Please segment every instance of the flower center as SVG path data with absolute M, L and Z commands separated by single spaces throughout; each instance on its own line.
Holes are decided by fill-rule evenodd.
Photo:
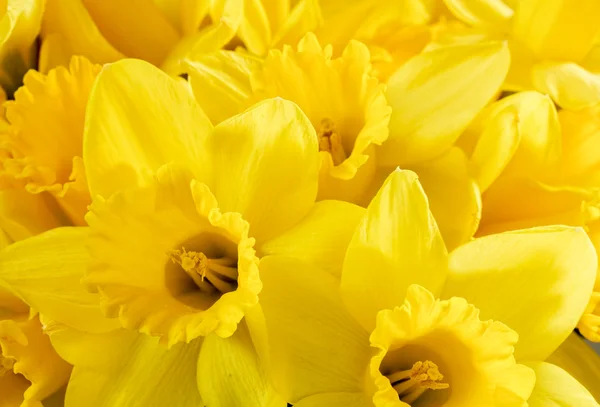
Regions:
M 434 390 L 445 389 L 449 387 L 449 383 L 441 383 L 444 377 L 439 371 L 438 366 L 432 362 L 428 360 L 423 362 L 419 361 L 413 364 L 412 368 L 408 370 L 397 371 L 386 376 L 399 396 L 400 400 L 408 404 L 412 403 L 420 397 L 427 390 Z
M 0 377 L 1 377 L 13 371 L 13 367 L 15 362 L 13 359 L 7 358 L 0 355 Z
M 194 282 L 201 291 L 209 294 L 216 293 L 222 294 L 233 291 L 237 288 L 237 280 L 238 276 L 237 263 L 237 259 L 232 258 L 225 256 L 217 258 L 208 258 L 203 252 L 187 251 L 183 246 L 181 250 L 172 250 L 167 253 L 172 262 L 179 265 Z
M 342 139 L 335 126 L 335 123 L 330 118 L 323 118 L 321 121 L 318 133 L 319 151 L 324 151 L 330 153 L 334 164 L 336 166 L 346 160 L 347 156 L 343 148 Z

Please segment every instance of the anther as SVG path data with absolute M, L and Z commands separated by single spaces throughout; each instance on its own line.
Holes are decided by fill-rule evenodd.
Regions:
M 335 123 L 330 119 L 326 118 L 321 121 L 318 135 L 319 151 L 329 152 L 332 158 L 334 165 L 338 165 L 345 161 L 347 157 L 342 144 L 342 140 L 340 135 L 335 127 Z
M 420 397 L 426 390 L 435 390 L 444 389 L 449 387 L 449 383 L 441 383 L 444 377 L 440 372 L 436 364 L 427 360 L 424 362 L 419 361 L 414 364 L 410 370 L 398 371 L 386 376 L 398 394 L 401 401 L 410 404 Z
M 236 289 L 238 273 L 236 260 L 226 257 L 215 259 L 209 259 L 203 252 L 187 251 L 183 246 L 181 250 L 172 250 L 167 253 L 173 263 L 179 264 L 182 268 L 192 279 L 201 291 L 211 293 L 218 291 L 222 293 L 233 291 Z

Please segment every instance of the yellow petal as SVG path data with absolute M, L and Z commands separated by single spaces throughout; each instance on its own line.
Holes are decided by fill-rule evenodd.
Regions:
M 518 130 L 518 112 L 511 106 L 498 112 L 496 116 L 489 119 L 481 133 L 470 159 L 470 169 L 481 191 L 484 192 L 502 172 L 508 164 L 518 147 L 520 139 L 520 134 Z
M 46 75 L 50 70 L 60 66 L 68 66 L 71 57 L 71 53 L 67 46 L 66 41 L 60 34 L 50 34 L 43 39 L 40 46 L 39 57 L 39 64 L 38 71 Z
M 578 381 L 598 400 L 600 400 L 600 357 L 596 351 L 585 341 L 575 333 L 572 333 L 561 345 L 547 360 L 548 362 L 558 366 L 566 371 Z
M 114 362 L 101 368 L 92 368 L 85 366 L 75 366 L 68 385 L 65 402 L 65 406 L 114 407 L 138 407 L 174 405 L 180 407 L 199 407 L 204 405 L 197 389 L 195 376 L 199 350 L 202 344 L 200 339 L 187 344 L 179 344 L 169 349 L 158 343 L 158 339 L 145 335 L 125 331 L 120 340 L 110 347 L 90 347 L 89 352 L 98 352 Z
M 189 36 L 183 38 L 174 48 L 161 66 L 161 69 L 173 76 L 176 76 L 187 72 L 187 60 L 194 60 L 199 58 L 200 56 L 220 50 L 234 38 L 236 32 L 236 28 L 239 23 L 237 20 L 242 17 L 236 15 L 231 16 L 226 16 L 217 22 L 204 28 L 204 29 Z
M 192 34 L 198 31 L 206 17 L 209 11 L 211 0 L 182 0 L 174 5 L 179 7 L 179 16 L 181 31 L 185 36 Z M 174 2 L 170 0 L 160 0 L 160 2 L 168 4 L 172 8 Z
M 42 312 L 49 318 L 66 324 L 73 327 L 91 332 L 105 332 L 118 326 L 114 320 L 107 319 L 101 312 L 99 305 L 100 297 L 96 294 L 91 294 L 84 289 L 80 282 L 89 261 L 89 256 L 85 246 L 88 234 L 88 228 L 58 228 L 8 246 L 0 254 L 0 282 L 4 284 L 34 309 Z
M 441 289 L 446 276 L 447 266 L 447 252 L 435 221 L 429 209 L 428 200 L 415 174 L 409 171 L 402 171 L 398 169 L 391 174 L 369 206 L 349 245 L 342 272 L 341 289 L 346 305 L 356 319 L 370 332 L 374 326 L 376 314 L 380 310 L 394 307 L 403 304 L 407 288 L 412 284 L 420 284 L 437 294 Z
M 515 12 L 513 24 L 513 34 L 515 38 L 525 44 L 536 53 L 539 58 L 548 59 L 577 61 L 585 57 L 600 32 L 600 28 L 597 23 L 597 17 L 600 13 L 600 3 L 594 0 L 583 0 L 576 3 L 566 0 L 531 0 L 519 2 Z
M 258 59 L 239 52 L 222 51 L 206 55 L 189 62 L 187 72 L 189 76 L 189 81 L 196 100 L 215 126 L 226 119 L 244 111 L 250 104 L 249 100 L 252 93 L 250 78 L 251 72 L 259 67 L 260 63 Z
M 481 216 L 481 200 L 479 188 L 470 173 L 466 156 L 458 147 L 452 147 L 446 154 L 436 159 L 411 167 L 417 174 L 430 204 L 430 209 L 442 235 L 447 249 L 450 251 L 471 239 L 478 227 Z
M 238 34 L 249 51 L 257 55 L 265 54 L 270 47 L 272 40 L 272 34 L 267 14 L 261 0 L 244 0 L 244 8 L 243 17 Z
M 117 50 L 129 57 L 143 59 L 157 65 L 162 62 L 179 39 L 179 35 L 152 0 L 146 0 L 133 2 L 121 2 L 117 0 L 105 0 L 100 2 L 93 0 L 81 0 L 101 33 Z
M 0 229 L 3 230 L 12 241 L 18 241 L 26 238 L 60 226 L 69 225 L 70 221 L 59 207 L 55 199 L 47 191 L 40 194 L 32 194 L 23 190 L 13 189 L 11 190 L 0 191 Z
M 291 2 L 287 0 L 261 0 L 261 2 L 267 15 L 271 30 L 272 33 L 277 32 L 287 19 L 289 17 L 291 5 Z
M 274 35 L 272 47 L 280 47 L 286 44 L 293 45 L 297 44 L 304 35 L 309 32 L 313 32 L 323 24 L 319 1 L 315 0 L 300 0 L 292 9 L 289 16 L 281 28 Z
M 592 395 L 575 379 L 565 371 L 559 367 L 549 363 L 543 362 L 531 362 L 525 364 L 535 371 L 536 381 L 534 389 L 528 401 L 529 407 L 546 407 L 550 406 L 563 407 L 597 407 L 598 404 Z
M 113 365 L 120 363 L 120 359 L 127 357 L 127 348 L 128 344 L 134 341 L 138 334 L 137 332 L 120 328 L 101 333 L 91 333 L 82 331 L 71 327 L 60 322 L 54 321 L 40 313 L 40 319 L 45 328 L 44 331 L 48 336 L 55 350 L 64 360 L 73 365 L 90 368 L 94 370 L 104 370 L 111 369 Z M 111 349 L 110 353 L 102 352 L 105 349 Z
M 83 218 L 90 200 L 85 177 L 82 159 L 82 144 L 86 106 L 92 87 L 102 66 L 93 64 L 83 57 L 73 57 L 68 67 L 59 67 L 44 75 L 30 70 L 24 78 L 24 85 L 15 94 L 15 100 L 6 103 L 6 115 L 10 125 L 6 138 L 11 155 L 0 164 L 4 174 L 12 175 L 14 183 L 32 193 L 51 192 L 75 225 L 85 225 Z
M 575 226 L 585 226 L 596 210 L 595 205 L 596 198 L 593 191 L 574 187 L 554 187 L 525 178 L 509 177 L 500 177 L 486 192 L 482 198 L 483 203 L 482 218 L 477 234 L 481 236 L 508 230 L 522 229 L 537 226 L 561 224 Z
M 37 316 L 27 320 L 27 316 L 17 319 L 6 319 L 0 321 L 0 342 L 1 352 L 0 359 L 7 358 L 13 361 L 12 371 L 7 374 L 21 374 L 31 383 L 22 395 L 24 399 L 22 406 L 38 406 L 40 401 L 49 396 L 65 385 L 68 379 L 72 368 L 56 354 L 47 336 L 43 333 L 41 324 Z M 3 394 L 6 389 L 2 388 Z
M 115 61 L 125 56 L 118 51 L 104 38 L 81 0 L 47 0 L 45 6 L 42 33 L 44 36 L 52 34 L 59 34 L 61 39 L 64 43 L 65 48 L 70 51 L 70 55 L 84 55 L 93 62 L 98 63 L 105 63 Z
M 245 328 L 239 328 L 233 336 L 225 339 L 213 334 L 206 337 L 199 355 L 197 372 L 198 388 L 205 404 L 216 407 L 244 406 L 253 407 L 263 407 L 269 396 L 269 387 L 250 336 Z
M 206 169 L 207 158 L 203 156 L 198 147 L 211 131 L 212 125 L 197 105 L 187 84 L 172 78 L 146 62 L 135 60 L 123 60 L 105 67 L 99 75 L 87 107 L 86 129 L 84 139 L 84 159 L 86 163 L 88 184 L 93 197 L 98 194 L 108 197 L 120 188 L 148 182 L 159 167 L 171 161 L 178 161 L 193 168 Z
M 292 228 L 263 244 L 259 249 L 263 255 L 283 255 L 300 259 L 314 264 L 338 278 L 341 276 L 342 266 L 348 245 L 358 225 L 365 213 L 363 208 L 346 202 L 338 201 L 321 201 L 316 203 L 308 214 L 297 224 Z
M 418 55 L 402 66 L 388 81 L 387 98 L 393 110 L 390 120 L 390 135 L 384 147 L 378 150 L 378 159 L 385 165 L 408 165 L 435 157 L 451 146 L 468 124 L 494 96 L 505 78 L 510 60 L 508 49 L 503 43 L 486 43 L 481 44 L 446 47 Z
M 554 226 L 498 234 L 477 239 L 460 247 L 451 253 L 449 261 L 450 270 L 443 294 L 445 298 L 456 296 L 464 297 L 480 309 L 482 317 L 503 322 L 519 334 L 519 341 L 515 348 L 515 356 L 521 360 L 544 360 L 564 341 L 576 325 L 590 297 L 596 275 L 597 259 L 593 246 L 582 229 L 562 226 Z
M 214 175 L 210 187 L 219 203 L 221 210 L 241 213 L 250 224 L 251 234 L 260 243 L 290 228 L 306 215 L 312 206 L 316 197 L 318 179 L 319 163 L 317 140 L 314 130 L 304 113 L 293 103 L 277 98 L 261 102 L 245 112 L 219 124 L 214 130 L 214 135 L 207 141 L 207 153 L 212 158 Z
M 560 175 L 565 178 L 565 183 L 586 187 L 594 187 L 600 184 L 600 173 L 598 169 L 600 165 L 600 104 L 590 108 L 577 111 L 563 109 L 558 114 L 563 137 L 562 138 L 562 165 Z
M 363 393 L 325 393 L 323 394 L 316 394 L 303 399 L 297 403 L 294 404 L 294 407 L 320 407 L 324 406 L 333 407 L 368 407 L 373 405 L 372 401 Z
M 567 109 L 577 110 L 594 105 L 600 102 L 600 75 L 586 71 L 585 69 L 578 65 L 573 63 L 561 63 L 547 62 L 534 65 L 531 75 L 534 87 L 541 92 L 548 94 L 560 107 Z
M 537 92 L 520 92 L 494 103 L 484 110 L 478 120 L 483 129 L 481 133 L 481 137 L 477 144 L 476 148 L 484 151 L 475 151 L 472 160 L 477 167 L 491 172 L 488 176 L 488 185 L 501 173 L 541 180 L 552 178 L 557 169 L 561 156 L 561 131 L 555 106 L 549 98 Z M 490 160 L 489 156 L 498 138 L 492 133 L 497 129 L 501 131 L 505 126 L 505 140 L 504 153 L 495 160 Z M 496 167 L 489 161 L 498 161 Z M 499 154 L 499 147 L 494 154 Z M 486 132 L 491 134 L 484 138 Z M 483 143 L 491 144 L 485 147 Z M 503 127 L 502 121 L 506 122 Z
M 264 286 L 261 296 L 261 303 L 265 315 L 269 337 L 270 354 L 268 371 L 273 384 L 285 399 L 293 403 L 309 395 L 332 392 L 360 392 L 371 352 L 367 334 L 345 309 L 337 288 L 339 283 L 329 274 L 309 264 L 295 259 L 278 256 L 268 256 L 261 260 L 261 270 Z
M 488 0 L 473 2 L 462 0 L 445 0 L 444 3 L 455 16 L 465 23 L 474 26 L 486 26 L 497 29 L 509 28 L 510 20 L 513 15 L 513 10 L 501 0 Z

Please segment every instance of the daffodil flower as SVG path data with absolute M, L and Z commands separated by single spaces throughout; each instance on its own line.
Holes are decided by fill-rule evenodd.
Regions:
M 47 335 L 43 333 L 42 326 L 38 315 L 33 311 L 15 295 L 5 288 L 2 280 L 0 280 L 0 392 L 2 405 L 9 407 L 41 407 L 44 399 L 44 405 L 52 405 L 50 399 L 53 395 L 60 401 L 59 390 L 67 383 L 72 367 L 59 357 L 53 348 Z
M 470 27 L 466 31 L 453 33 L 459 41 L 477 41 L 493 38 L 506 38 L 510 44 L 512 63 L 504 88 L 508 90 L 517 91 L 534 89 L 547 94 L 561 107 L 575 110 L 590 106 L 600 101 L 600 44 L 598 40 L 599 29 L 597 19 L 600 14 L 600 3 L 593 0 L 587 0 L 576 2 L 564 0 L 544 0 L 508 2 L 489 0 L 473 2 L 461 0 L 446 0 L 445 3 L 453 14 Z M 480 36 L 472 35 L 473 31 L 479 32 Z M 443 33 L 441 41 L 453 41 L 444 38 Z
M 75 366 L 66 395 L 67 406 L 139 406 L 174 403 L 179 406 L 210 406 L 255 405 L 280 401 L 269 390 L 258 355 L 267 344 L 261 336 L 263 320 L 258 297 L 262 287 L 259 258 L 268 254 L 286 253 L 334 271 L 341 267 L 343 253 L 364 210 L 347 202 L 323 201 L 315 204 L 320 160 L 315 133 L 306 116 L 293 103 L 277 99 L 267 100 L 213 127 L 197 104 L 187 83 L 139 60 L 123 60 L 106 66 L 99 74 L 87 106 L 83 154 L 87 181 L 93 201 L 86 219 L 90 227 L 57 229 L 11 245 L 0 257 L 0 276 L 32 307 L 42 310 L 51 338 L 60 355 Z M 22 287 L 22 274 L 37 282 L 35 287 Z M 23 262 L 24 253 L 14 254 L 14 247 L 30 251 L 29 261 Z M 85 272 L 84 284 L 98 294 L 86 293 L 79 283 Z M 43 294 L 49 289 L 57 292 L 52 297 Z M 102 317 L 99 305 L 111 318 Z
M 14 91 L 21 85 L 23 76 L 27 70 L 36 65 L 37 46 L 35 42 L 40 31 L 44 0 L 2 0 L 0 4 L 0 81 L 1 91 L 0 99 L 6 100 L 7 96 L 11 97 Z
M 553 400 L 559 400 L 562 406 L 597 406 L 596 402 L 584 387 L 560 368 L 544 361 L 570 334 L 585 307 L 592 290 L 597 260 L 594 248 L 582 229 L 559 226 L 517 231 L 480 238 L 462 246 L 448 254 L 428 205 L 426 197 L 414 172 L 397 170 L 388 179 L 370 205 L 348 248 L 339 280 L 315 267 L 283 256 L 266 257 L 261 264 L 264 287 L 261 298 L 269 339 L 269 367 L 275 387 L 296 406 L 375 406 L 379 407 L 438 406 L 546 406 Z
M 469 158 L 469 167 L 482 193 L 483 212 L 477 235 L 481 236 L 493 233 L 529 227 L 559 224 L 584 227 L 597 249 L 600 217 L 598 192 L 600 185 L 596 168 L 597 158 L 595 147 L 600 133 L 597 125 L 598 107 L 593 107 L 579 111 L 561 110 L 558 114 L 555 106 L 549 97 L 534 91 L 516 93 L 492 104 L 481 112 L 461 137 L 458 144 L 466 153 Z M 597 304 L 600 299 L 600 286 L 598 281 L 594 292 L 578 326 L 580 330 L 589 340 L 600 341 L 600 309 Z
M 94 82 L 101 68 L 82 57 L 74 57 L 67 68 L 60 66 L 45 74 L 31 70 L 23 77 L 24 85 L 15 92 L 15 100 L 6 102 L 6 121 L 0 130 L 0 209 L 0 225 L 4 217 L 6 223 L 17 222 L 27 229 L 39 232 L 61 225 L 85 225 L 84 218 L 90 199 L 83 166 L 82 155 L 84 122 L 87 103 Z M 26 232 L 5 224 L 4 229 L 23 238 Z M 38 198 L 26 197 L 26 193 L 33 194 Z
M 257 99 L 279 96 L 297 103 L 309 118 L 317 134 L 322 160 L 319 199 L 342 199 L 362 205 L 368 204 L 385 178 L 397 166 L 414 170 L 421 177 L 448 247 L 453 248 L 469 240 L 477 228 L 481 209 L 479 189 L 469 173 L 467 157 L 453 145 L 468 125 L 499 90 L 509 66 L 509 53 L 505 45 L 497 43 L 457 46 L 424 53 L 412 58 L 393 74 L 385 87 L 372 75 L 369 51 L 364 44 L 353 40 L 338 58 L 332 58 L 332 46 L 322 47 L 313 34 L 307 34 L 298 45 L 297 51 L 285 46 L 283 51 L 273 50 L 262 62 L 239 53 L 224 51 L 189 62 L 188 74 L 197 99 L 215 124 L 240 111 Z

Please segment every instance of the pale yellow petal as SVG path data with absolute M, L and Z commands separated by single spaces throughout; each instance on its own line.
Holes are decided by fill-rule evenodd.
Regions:
M 187 70 L 187 65 L 186 60 L 194 60 L 203 55 L 218 51 L 231 41 L 235 35 L 237 26 L 239 23 L 241 12 L 240 15 L 226 16 L 217 22 L 206 27 L 200 31 L 184 38 L 178 42 L 161 66 L 161 69 L 173 76 L 184 74 Z
M 471 239 L 477 230 L 481 216 L 481 199 L 479 189 L 474 177 L 471 175 L 466 156 L 459 148 L 453 147 L 446 154 L 433 160 L 411 167 L 419 176 L 419 180 L 429 201 L 430 209 L 442 235 L 446 248 L 450 251 Z
M 87 107 L 86 126 L 84 138 L 84 160 L 86 164 L 88 184 L 93 197 L 98 194 L 107 198 L 121 188 L 149 182 L 157 169 L 168 162 L 177 161 L 187 165 L 199 175 L 208 170 L 207 160 L 199 147 L 212 130 L 209 120 L 197 105 L 187 84 L 170 77 L 148 63 L 137 60 L 123 60 L 105 67 L 100 74 L 93 90 Z
M 89 255 L 85 246 L 89 228 L 79 227 L 55 229 L 8 246 L 0 254 L 0 283 L 10 289 L 32 308 L 43 313 L 52 320 L 56 320 L 73 327 L 91 332 L 104 332 L 118 327 L 118 321 L 105 318 L 100 309 L 100 297 L 85 290 L 80 281 L 89 262 Z
M 81 0 L 47 0 L 45 5 L 44 18 L 42 28 L 42 33 L 44 37 L 52 34 L 59 34 L 64 45 L 71 55 L 84 55 L 92 61 L 98 63 L 105 63 L 115 61 L 125 56 L 114 48 L 101 33 Z
M 534 65 L 532 72 L 532 79 L 534 87 L 541 92 L 548 94 L 560 107 L 568 109 L 577 110 L 594 105 L 600 102 L 600 75 L 593 73 L 587 71 L 579 65 L 572 63 L 548 62 Z
M 582 0 L 575 2 L 567 0 L 530 0 L 528 1 L 520 1 L 516 7 L 513 24 L 513 34 L 515 38 L 525 44 L 541 58 L 545 59 L 578 61 L 587 54 L 600 31 L 600 27 L 597 23 L 597 17 L 600 13 L 600 3 L 595 0 Z
M 373 407 L 373 402 L 363 393 L 324 393 L 310 396 L 294 404 L 295 407 L 320 407 L 324 406 L 333 407 Z
M 26 191 L 17 189 L 0 191 L 0 229 L 13 241 L 21 240 L 38 234 L 50 229 L 62 226 L 68 226 L 71 222 L 58 205 L 54 197 L 47 192 L 36 194 L 32 194 Z
M 374 327 L 376 314 L 380 310 L 402 305 L 408 288 L 411 284 L 420 284 L 435 293 L 439 293 L 445 280 L 447 269 L 447 252 L 436 223 L 430 211 L 427 198 L 414 172 L 398 170 L 391 174 L 369 206 L 349 245 L 342 272 L 341 288 L 344 300 L 354 317 L 369 331 Z
M 525 364 L 535 371 L 536 381 L 534 389 L 531 396 L 528 400 L 529 407 L 597 407 L 598 403 L 585 387 L 561 368 L 552 364 L 544 362 L 531 362 Z
M 446 47 L 418 55 L 407 62 L 389 79 L 387 93 L 389 103 L 393 110 L 390 120 L 390 135 L 384 147 L 378 150 L 378 160 L 385 165 L 409 165 L 433 158 L 448 149 L 456 140 L 468 124 L 495 95 L 506 76 L 510 59 L 508 49 L 504 43 L 485 43 L 481 44 Z
M 320 158 L 314 129 L 302 111 L 293 103 L 277 98 L 261 102 L 245 112 L 221 123 L 215 127 L 213 136 L 208 139 L 206 149 L 213 163 L 214 174 L 209 186 L 217 199 L 221 210 L 241 213 L 250 225 L 250 233 L 259 244 L 291 227 L 306 215 L 314 203 L 316 196 Z
M 258 68 L 261 61 L 247 54 L 230 51 L 219 51 L 219 52 L 202 56 L 189 62 L 187 72 L 189 76 L 189 81 L 197 101 L 210 119 L 212 123 L 216 125 L 224 120 L 244 111 L 249 105 L 249 100 L 252 93 L 250 78 L 252 71 Z
M 596 351 L 582 338 L 576 333 L 572 333 L 561 345 L 547 360 L 548 362 L 558 366 L 566 371 L 578 381 L 594 396 L 597 401 L 600 400 L 600 357 Z
M 65 403 L 67 407 L 85 406 L 90 407 L 138 407 L 157 406 L 200 407 L 205 406 L 196 387 L 196 368 L 199 350 L 202 344 L 201 338 L 188 344 L 179 344 L 169 349 L 158 343 L 158 339 L 142 334 L 124 331 L 118 341 L 109 347 L 90 347 L 88 351 L 100 353 L 114 362 L 109 365 L 95 368 L 84 366 L 75 366 L 68 385 Z
M 371 353 L 368 335 L 346 310 L 338 291 L 338 281 L 328 273 L 300 260 L 278 256 L 267 256 L 261 260 L 261 270 L 264 286 L 261 296 L 261 303 L 265 316 L 269 337 L 269 364 L 267 371 L 274 386 L 288 402 L 294 403 L 305 397 L 315 394 L 333 392 L 361 392 Z
M 348 245 L 358 225 L 365 213 L 363 208 L 346 202 L 338 201 L 321 201 L 316 203 L 308 214 L 296 225 L 282 234 L 266 242 L 258 249 L 262 255 L 283 255 L 298 258 L 316 265 L 336 277 L 341 277 L 342 266 Z
M 501 0 L 465 1 L 467 0 L 445 0 L 444 3 L 455 16 L 467 24 L 474 26 L 483 26 L 497 29 L 508 28 L 514 11 Z
M 504 323 L 519 334 L 519 341 L 515 348 L 515 357 L 522 360 L 544 360 L 563 342 L 575 327 L 590 297 L 596 275 L 597 257 L 593 246 L 582 229 L 563 226 L 554 226 L 498 234 L 477 239 L 458 248 L 450 254 L 448 279 L 442 296 L 446 298 L 457 296 L 465 298 L 481 310 L 482 318 L 498 320 Z
M 206 337 L 202 346 L 198 360 L 197 377 L 199 390 L 205 405 L 217 407 L 243 406 L 254 407 L 263 407 L 269 398 L 269 387 L 266 376 L 247 330 L 243 327 L 237 330 L 233 336 L 225 339 L 213 334 Z
M 133 2 L 123 2 L 119 0 L 81 0 L 101 33 L 116 49 L 128 57 L 143 59 L 157 65 L 162 62 L 179 39 L 179 35 L 175 29 L 151 0 L 144 0 Z

